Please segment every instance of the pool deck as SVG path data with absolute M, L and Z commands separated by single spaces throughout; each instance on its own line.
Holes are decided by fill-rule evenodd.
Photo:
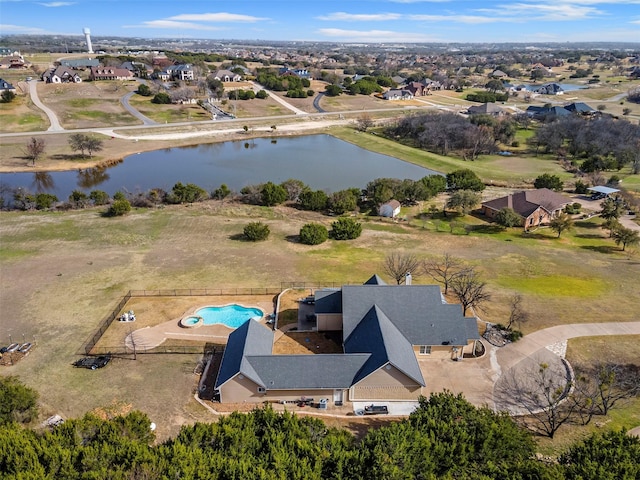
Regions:
M 214 305 L 204 305 L 191 309 L 180 317 L 168 321 L 152 327 L 145 327 L 134 331 L 126 337 L 125 342 L 126 347 L 131 350 L 150 350 L 161 345 L 168 339 L 221 344 L 226 344 L 229 335 L 235 329 L 221 324 L 215 325 L 204 325 L 192 327 L 184 327 L 180 326 L 180 322 L 181 318 L 192 315 L 194 311 L 207 306 L 216 306 Z M 273 307 L 269 304 L 261 302 L 256 302 L 251 308 L 259 308 L 267 314 L 271 312 Z M 266 325 L 266 319 L 264 318 L 259 322 Z

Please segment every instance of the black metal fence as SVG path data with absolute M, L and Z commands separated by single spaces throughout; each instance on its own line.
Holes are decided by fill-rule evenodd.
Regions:
M 120 301 L 117 305 L 100 323 L 96 330 L 82 346 L 79 355 L 99 355 L 109 353 L 116 355 L 133 355 L 133 350 L 122 346 L 116 347 L 102 347 L 96 348 L 96 345 L 112 323 L 119 315 L 129 300 L 135 297 L 167 297 L 190 296 L 228 296 L 251 295 L 279 295 L 284 289 L 302 289 L 315 290 L 323 288 L 339 288 L 344 284 L 332 282 L 321 285 L 305 282 L 281 282 L 280 287 L 251 288 L 214 288 L 190 289 L 142 290 L 130 290 Z M 202 347 L 184 346 L 159 346 L 152 349 L 136 348 L 136 352 L 141 354 L 150 353 L 202 353 Z

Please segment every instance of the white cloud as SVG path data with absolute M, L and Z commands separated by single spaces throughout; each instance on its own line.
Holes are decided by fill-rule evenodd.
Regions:
M 50 2 L 46 3 L 39 3 L 39 5 L 47 7 L 59 7 L 70 6 L 76 4 L 73 2 Z
M 606 13 L 601 10 L 587 6 L 576 5 L 571 3 L 559 4 L 538 4 L 516 3 L 514 4 L 502 4 L 490 9 L 477 9 L 476 11 L 493 15 L 502 16 L 507 16 L 524 20 L 572 21 L 586 19 L 596 17 Z
M 186 21 L 209 22 L 220 22 L 243 23 L 252 23 L 269 20 L 268 18 L 264 18 L 246 15 L 221 12 L 219 13 L 186 14 L 182 14 L 168 17 L 168 20 Z
M 414 21 L 435 22 L 449 21 L 468 24 L 481 24 L 498 22 L 506 20 L 500 18 L 485 16 L 463 15 L 409 15 L 407 18 Z
M 635 20 L 628 23 L 635 24 L 640 24 L 640 18 L 639 20 Z
M 338 40 L 348 42 L 386 43 L 395 42 L 414 43 L 440 41 L 433 36 L 421 33 L 401 32 L 382 30 L 373 30 L 363 31 L 328 28 L 318 30 L 319 33 L 327 37 Z
M 152 21 L 146 21 L 139 25 L 124 25 L 123 28 L 148 28 L 169 29 L 192 30 L 205 30 L 209 31 L 222 30 L 221 28 L 189 22 L 184 22 L 169 20 L 154 20 Z
M 320 20 L 335 21 L 382 21 L 397 20 L 403 17 L 401 14 L 393 13 L 367 14 L 351 14 L 343 12 L 336 12 L 328 15 L 316 17 Z
M 40 28 L 24 26 L 15 25 L 7 24 L 0 24 L 0 32 L 4 33 L 23 34 L 47 34 L 47 32 Z

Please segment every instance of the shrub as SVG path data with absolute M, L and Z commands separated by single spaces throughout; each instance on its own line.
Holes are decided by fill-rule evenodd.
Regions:
M 169 95 L 168 94 L 164 92 L 159 92 L 161 93 L 156 94 L 151 101 L 152 103 L 157 104 L 169 104 L 171 103 L 171 99 Z
M 507 339 L 512 342 L 515 342 L 522 338 L 523 334 L 521 331 L 517 330 L 511 330 L 506 336 Z
M 277 185 L 271 182 L 267 182 L 262 186 L 261 193 L 261 201 L 262 205 L 267 206 L 272 206 L 280 204 L 284 202 L 287 198 L 287 191 L 281 185 Z
M 84 208 L 88 201 L 88 196 L 83 192 L 78 190 L 74 190 L 68 197 L 68 201 L 72 204 L 74 208 Z
M 40 210 L 47 209 L 51 208 L 54 203 L 59 201 L 55 195 L 46 193 L 39 193 L 35 195 L 35 203 L 36 209 Z
M 268 93 L 264 90 L 259 90 L 256 94 L 256 98 L 260 99 L 264 99 L 268 98 Z
M 95 205 L 103 205 L 107 204 L 109 200 L 109 196 L 106 192 L 99 190 L 94 190 L 89 193 L 89 198 L 93 203 Z
M 299 233 L 300 242 L 307 245 L 316 245 L 320 244 L 324 242 L 328 239 L 328 232 L 327 228 L 323 225 L 315 223 L 304 224 Z
M 534 182 L 534 186 L 538 189 L 545 188 L 556 191 L 561 191 L 563 188 L 563 183 L 561 179 L 556 175 L 546 173 L 537 177 Z
M 117 191 L 113 196 L 113 200 L 125 200 L 126 198 L 125 194 L 123 192 L 119 191 Z
M 334 214 L 339 215 L 356 210 L 358 198 L 352 189 L 348 189 L 334 192 L 328 200 L 328 207 Z
M 581 210 L 582 205 L 580 203 L 576 202 L 571 204 L 566 205 L 564 209 L 565 213 L 569 214 L 570 215 L 579 214 Z
M 131 206 L 130 202 L 126 199 L 122 199 L 120 200 L 115 200 L 108 209 L 106 213 L 107 216 L 121 216 L 126 214 L 131 211 Z
M 172 203 L 190 203 L 199 202 L 207 199 L 209 195 L 205 190 L 198 186 L 191 183 L 184 185 L 180 182 L 175 184 L 169 197 L 169 201 Z
M 350 240 L 358 238 L 361 234 L 362 230 L 362 225 L 358 222 L 351 218 L 339 218 L 338 220 L 332 223 L 332 227 L 331 236 L 336 240 Z
M 214 199 L 222 200 L 229 196 L 231 193 L 231 191 L 226 184 L 221 184 L 219 188 L 215 189 L 212 193 L 211 197 Z
M 16 98 L 16 94 L 13 92 L 9 90 L 3 90 L 2 94 L 0 95 L 0 99 L 1 103 L 10 103 Z
M 316 211 L 322 211 L 326 209 L 328 200 L 327 194 L 324 191 L 320 190 L 313 191 L 308 189 L 301 193 L 299 197 L 299 201 L 301 208 L 305 210 Z
M 137 93 L 142 96 L 151 96 L 152 93 L 151 90 L 149 86 L 144 84 L 142 84 L 138 86 Z
M 253 222 L 245 226 L 243 232 L 244 236 L 249 240 L 254 242 L 258 241 L 262 241 L 267 239 L 270 233 L 269 226 L 260 222 Z

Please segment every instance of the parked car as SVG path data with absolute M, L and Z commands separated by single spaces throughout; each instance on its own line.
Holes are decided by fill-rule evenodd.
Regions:
M 99 368 L 102 368 L 108 364 L 111 359 L 111 355 L 103 355 L 95 357 L 85 357 L 78 360 L 73 363 L 74 366 L 79 367 L 95 370 Z

